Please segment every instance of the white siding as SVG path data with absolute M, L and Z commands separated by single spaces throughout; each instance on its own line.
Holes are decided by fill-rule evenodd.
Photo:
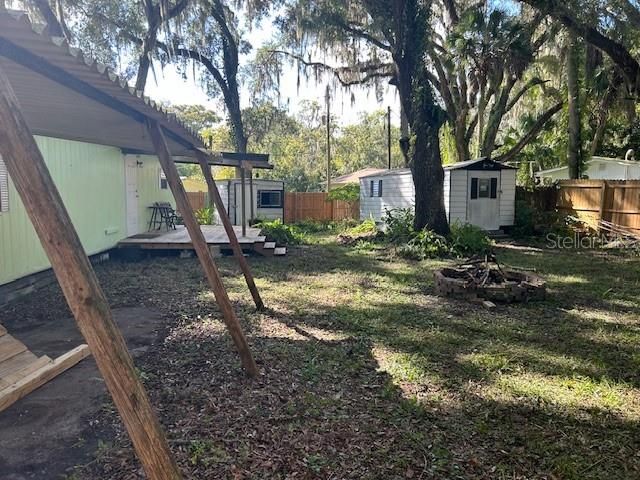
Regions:
M 450 218 L 450 187 L 451 171 L 445 170 L 444 172 L 443 191 L 445 211 L 448 219 Z
M 410 173 L 403 173 L 364 177 L 360 181 L 360 216 L 363 220 L 371 217 L 376 221 L 381 221 L 386 210 L 390 210 L 396 208 L 413 208 L 415 203 L 415 191 L 412 177 Z M 371 181 L 377 182 L 382 179 L 382 197 L 371 197 Z
M 516 170 L 506 169 L 501 170 L 500 197 L 500 222 L 499 224 L 501 227 L 514 225 L 515 207 Z
M 468 171 L 461 169 L 448 171 L 451 175 L 450 186 L 449 210 L 448 214 L 450 223 L 456 223 L 454 222 L 465 223 L 467 220 L 467 207 L 468 185 Z

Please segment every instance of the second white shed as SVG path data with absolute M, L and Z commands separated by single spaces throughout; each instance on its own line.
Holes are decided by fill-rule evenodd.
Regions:
M 444 189 L 444 203 L 449 222 L 469 223 L 487 230 L 496 230 L 514 225 L 516 169 L 492 160 L 481 158 L 445 166 Z M 395 169 L 364 177 L 360 181 L 360 219 L 372 218 L 380 222 L 386 210 L 413 207 L 415 203 L 415 190 L 410 169 Z

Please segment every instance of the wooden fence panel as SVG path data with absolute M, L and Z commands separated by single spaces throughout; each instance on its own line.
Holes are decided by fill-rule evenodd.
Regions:
M 309 220 L 316 221 L 334 221 L 348 219 L 359 219 L 359 202 L 349 202 L 337 200 L 329 201 L 327 192 L 285 192 L 284 213 L 284 219 L 285 223 L 292 223 Z
M 187 196 L 190 204 L 193 210 L 195 211 L 203 208 L 208 207 L 208 196 L 206 192 L 187 192 Z
M 594 228 L 598 228 L 598 223 L 602 220 L 633 229 L 640 230 L 640 181 L 636 180 L 619 181 L 605 180 L 565 180 L 559 182 L 559 188 L 557 206 L 559 210 L 577 217 Z

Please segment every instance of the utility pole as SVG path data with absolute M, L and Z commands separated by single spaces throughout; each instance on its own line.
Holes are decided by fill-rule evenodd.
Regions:
M 387 139 L 388 161 L 388 169 L 390 170 L 392 165 L 391 164 L 391 108 L 392 107 L 388 106 L 387 113 Z
M 326 176 L 327 174 L 326 184 L 327 192 L 331 191 L 330 190 L 331 180 L 331 142 L 330 119 L 330 93 L 329 84 L 327 84 L 325 97 L 326 101 L 326 128 L 327 155 Z

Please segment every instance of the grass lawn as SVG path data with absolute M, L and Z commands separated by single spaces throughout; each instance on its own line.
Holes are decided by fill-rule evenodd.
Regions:
M 144 305 L 159 307 L 168 316 L 165 343 L 147 353 L 138 366 L 168 433 L 172 447 L 187 478 L 358 478 L 635 479 L 640 477 L 640 302 L 640 260 L 592 253 L 498 249 L 499 259 L 508 264 L 537 269 L 549 282 L 548 301 L 499 307 L 491 312 L 473 304 L 438 298 L 433 293 L 432 270 L 445 262 L 435 261 L 412 262 L 394 258 L 384 250 L 339 247 L 323 237 L 315 245 L 293 248 L 286 258 L 250 260 L 269 312 L 256 314 L 234 259 L 221 259 L 220 266 L 262 372 L 254 382 L 245 378 L 195 259 L 155 259 L 132 264 L 114 262 L 97 268 L 113 306 Z M 105 421 L 114 423 L 116 435 L 97 452 L 97 461 L 77 472 L 74 478 L 139 478 L 139 467 L 112 407 L 104 408 Z M 162 300 L 152 292 L 160 288 L 167 293 Z

